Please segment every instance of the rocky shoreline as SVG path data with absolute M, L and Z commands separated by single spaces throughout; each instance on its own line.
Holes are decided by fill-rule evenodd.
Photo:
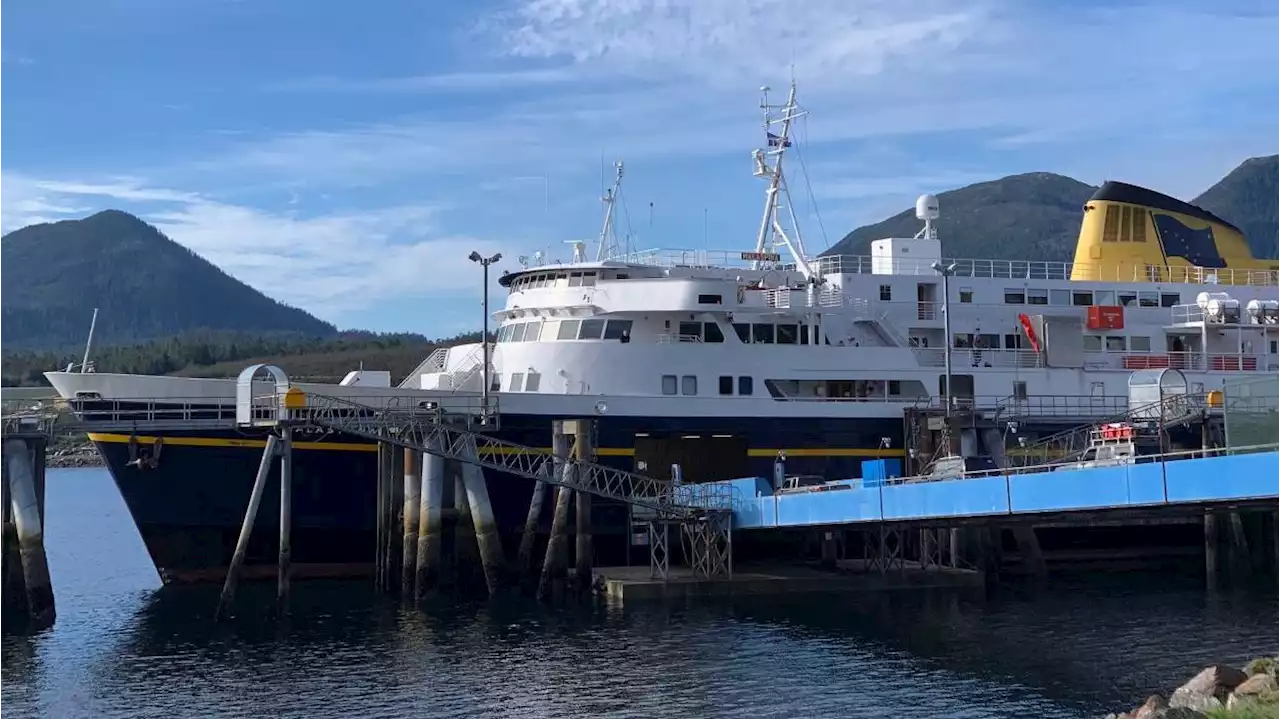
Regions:
M 103 459 L 93 444 L 82 438 L 78 438 L 74 443 L 58 442 L 50 447 L 46 459 L 46 468 L 68 468 L 101 467 L 105 466 Z
M 1208 666 L 1177 689 L 1166 699 L 1163 695 L 1152 695 L 1139 707 L 1127 713 L 1107 715 L 1106 719 L 1258 719 L 1264 717 L 1277 717 L 1280 707 L 1277 696 L 1277 657 L 1253 659 L 1241 669 L 1223 665 Z

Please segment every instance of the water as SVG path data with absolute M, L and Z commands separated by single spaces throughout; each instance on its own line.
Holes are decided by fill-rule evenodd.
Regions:
M 1277 594 L 1207 594 L 1193 581 L 1140 576 L 1053 586 L 1044 594 L 1006 590 L 987 598 L 941 593 L 834 599 L 804 598 L 627 609 L 541 608 L 524 603 L 446 604 L 420 612 L 374 596 L 364 583 L 295 584 L 293 618 L 283 625 L 270 617 L 273 586 L 242 586 L 234 623 L 212 624 L 216 587 L 157 592 L 158 582 L 119 496 L 104 470 L 51 471 L 48 492 L 48 550 L 59 610 L 57 627 L 36 637 L 4 636 L 0 699 L 11 717 L 259 717 L 264 716 L 587 717 L 1091 717 L 1136 705 L 1152 691 L 1169 691 L 1205 664 L 1274 653 L 1277 642 Z

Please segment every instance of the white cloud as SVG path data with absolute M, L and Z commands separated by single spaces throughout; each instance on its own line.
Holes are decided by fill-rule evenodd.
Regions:
M 435 222 L 440 207 L 423 203 L 304 217 L 218 201 L 202 195 L 121 181 L 96 182 L 35 179 L 6 173 L 3 181 L 5 229 L 84 214 L 107 206 L 126 207 L 170 237 L 234 276 L 270 296 L 329 318 L 369 308 L 380 302 L 478 292 L 477 271 L 466 255 L 474 248 L 482 252 L 509 251 L 495 242 L 443 232 Z

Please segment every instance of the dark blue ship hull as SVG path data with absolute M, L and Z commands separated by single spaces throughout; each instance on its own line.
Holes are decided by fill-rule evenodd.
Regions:
M 231 430 L 151 433 L 137 436 L 134 444 L 126 434 L 90 433 L 106 461 L 156 566 L 165 582 L 221 581 L 235 545 L 265 441 L 265 434 Z M 901 419 L 778 420 L 771 418 L 638 418 L 616 417 L 598 418 L 596 443 L 600 463 L 657 476 L 669 476 L 671 464 L 680 464 L 688 482 L 754 475 L 769 476 L 779 451 L 786 451 L 788 474 L 818 474 L 828 477 L 858 477 L 863 459 L 903 455 Z M 375 445 L 365 440 L 328 434 L 295 435 L 292 553 L 298 576 L 350 576 L 371 572 L 374 554 L 377 453 Z M 505 552 L 513 555 L 526 517 L 534 483 L 497 472 L 485 473 Z M 278 531 L 278 461 L 261 505 L 247 555 L 246 576 L 274 576 Z M 592 504 L 597 564 L 620 563 L 627 559 L 628 513 L 622 504 L 598 500 Z M 550 448 L 552 423 L 548 417 L 502 415 L 498 437 L 535 448 Z M 157 437 L 164 438 L 156 461 L 130 464 L 137 455 L 148 456 Z

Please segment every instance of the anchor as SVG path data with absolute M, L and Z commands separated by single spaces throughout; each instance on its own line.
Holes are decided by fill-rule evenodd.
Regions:
M 129 441 L 129 451 L 130 459 L 125 466 L 141 469 L 154 469 L 158 467 L 159 458 L 163 447 L 163 438 L 158 436 L 148 449 L 141 447 L 136 435 L 131 435 Z

